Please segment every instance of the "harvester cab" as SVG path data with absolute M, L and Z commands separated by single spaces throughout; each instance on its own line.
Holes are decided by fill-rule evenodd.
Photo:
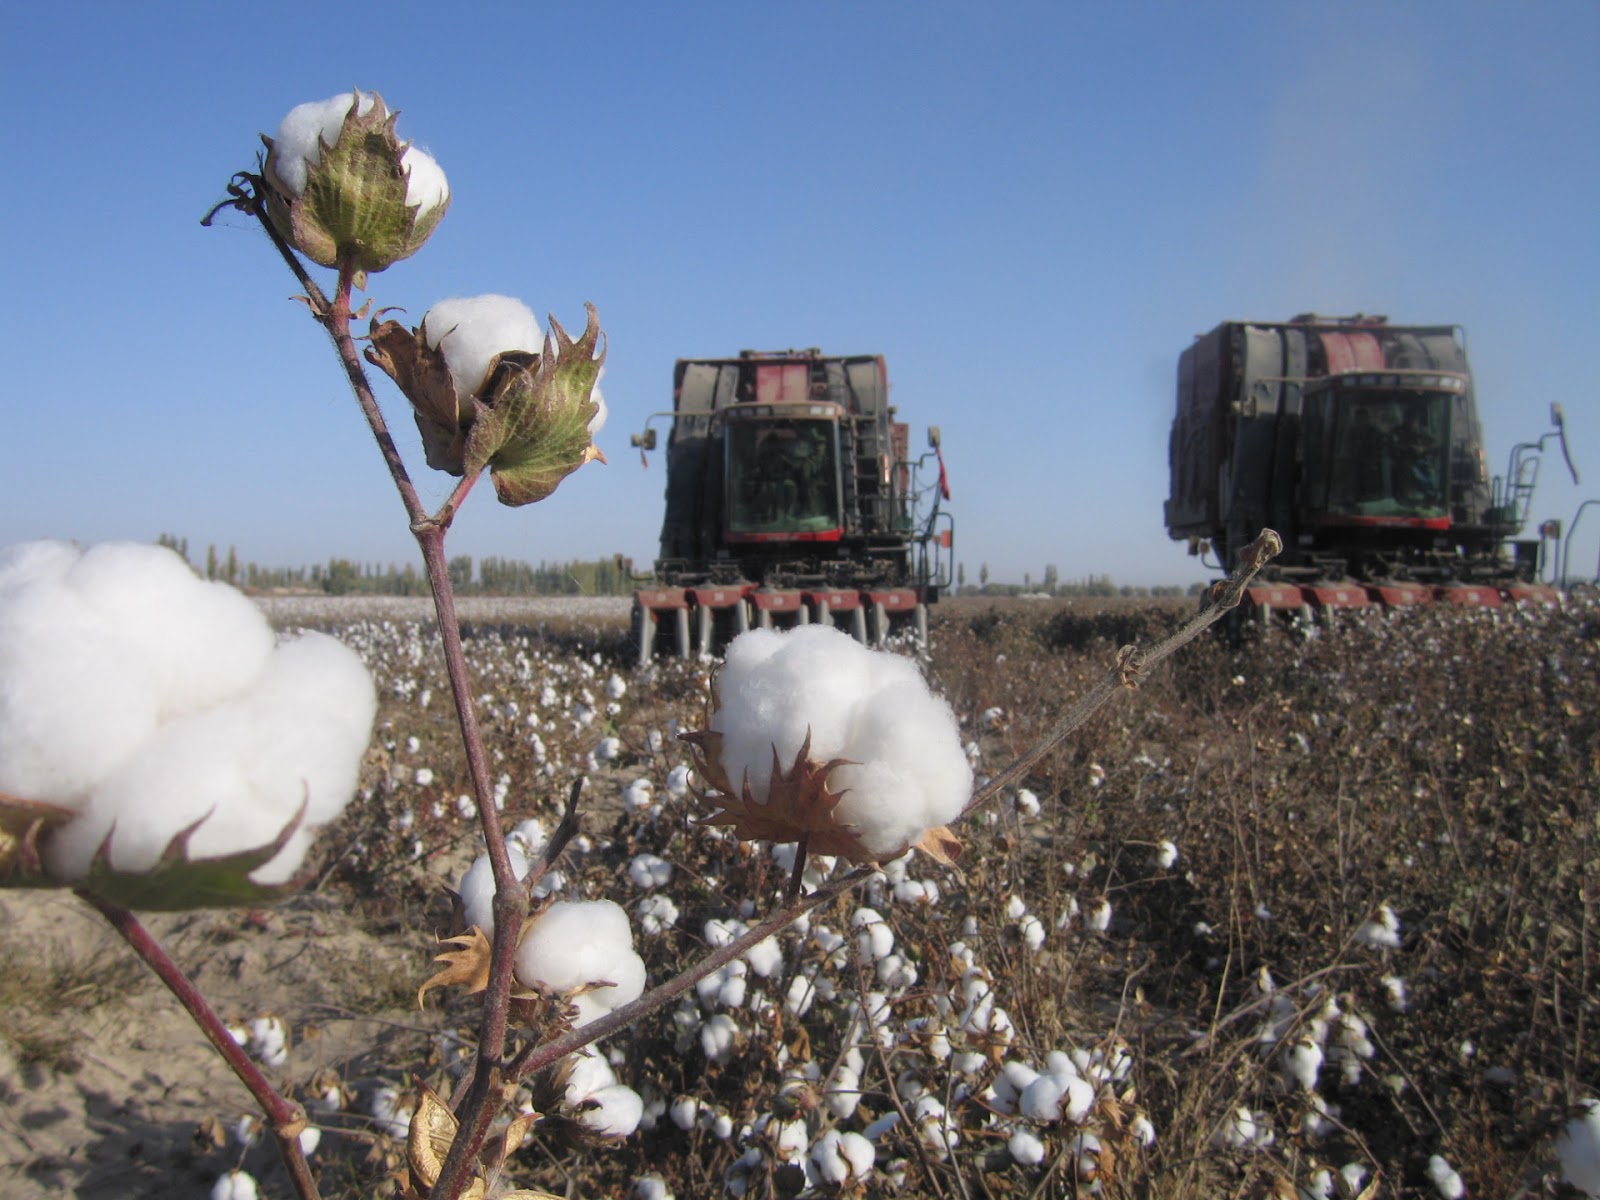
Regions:
M 668 420 L 666 510 L 653 579 L 635 593 L 634 628 L 642 664 L 660 650 L 709 654 L 746 628 L 817 621 L 841 624 L 861 640 L 881 643 L 906 628 L 925 641 L 927 607 L 949 586 L 953 524 L 941 501 L 949 498 L 938 429 L 929 430 L 929 452 L 911 459 L 907 426 L 893 419 L 884 360 L 876 356 L 830 357 L 815 350 L 772 352 L 743 351 L 738 358 L 681 360 L 675 365 L 673 410 L 652 415 L 631 442 L 644 453 L 657 448 L 656 419 Z

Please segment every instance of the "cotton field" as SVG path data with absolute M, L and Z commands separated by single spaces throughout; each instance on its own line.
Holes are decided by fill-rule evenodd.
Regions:
M 1103 712 L 1024 782 L 951 827 L 964 846 L 954 866 L 914 849 L 873 869 L 866 881 L 698 981 L 669 1005 L 524 1088 L 513 1106 L 538 1115 L 503 1180 L 582 1196 L 1384 1196 L 1596 1195 L 1592 1109 L 1600 1092 L 1599 828 L 1600 606 L 1580 596 L 1564 610 L 1380 614 L 1196 643 Z M 699 822 L 718 810 L 679 735 L 708 727 L 711 662 L 630 667 L 624 614 L 578 609 L 527 617 L 468 614 L 467 642 L 501 818 L 518 876 L 540 871 L 515 972 L 541 1003 L 523 1011 L 541 1022 L 594 1020 L 758 924 L 792 889 L 821 887 L 849 864 Z M 380 708 L 357 799 L 323 838 L 325 885 L 404 945 L 420 987 L 449 936 L 492 926 L 491 886 L 442 666 L 425 617 L 307 606 L 274 612 L 275 624 L 333 631 L 373 672 Z M 1161 608 L 1020 608 L 968 602 L 945 606 L 925 656 L 900 646 L 901 666 L 951 708 L 955 771 L 983 780 L 1021 751 L 1110 666 L 1119 643 L 1152 640 L 1181 617 Z M 239 1033 L 307 1096 L 330 1097 L 317 1110 L 324 1195 L 380 1195 L 419 1093 L 399 1049 L 328 1063 L 298 1038 L 315 1013 L 283 1011 L 283 1032 L 242 1024 Z M 447 1096 L 476 1032 L 476 998 L 446 986 L 397 1019 L 418 1028 L 422 1083 Z M 575 781 L 582 779 L 582 828 L 553 863 L 543 861 Z M 231 1151 L 195 1160 L 223 1195 L 247 1195 Z M 273 1168 L 266 1153 L 246 1160 L 269 1195 Z

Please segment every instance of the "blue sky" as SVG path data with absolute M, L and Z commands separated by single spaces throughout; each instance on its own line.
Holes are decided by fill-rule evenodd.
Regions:
M 661 455 L 644 471 L 626 436 L 669 402 L 673 360 L 793 346 L 885 355 L 902 419 L 941 426 L 954 495 L 958 561 L 1004 580 L 1108 574 L 1121 583 L 1185 583 L 1205 575 L 1162 528 L 1175 360 L 1190 338 L 1225 319 L 1362 311 L 1466 327 L 1493 470 L 1503 471 L 1512 445 L 1545 432 L 1550 401 L 1564 403 L 1583 486 L 1547 458 L 1533 514 L 1564 519 L 1600 488 L 1600 395 L 1593 358 L 1600 303 L 1600 9 L 1593 0 L 1502 3 L 953 4 L 933 3 L 320 5 L 6 4 L 0 16 L 6 171 L 0 176 L 6 472 L 0 479 L 0 543 L 36 536 L 152 539 L 164 530 L 266 564 L 416 558 L 402 512 L 320 332 L 290 299 L 294 283 L 257 229 L 236 215 L 207 230 L 198 221 L 291 106 L 357 86 L 381 91 L 451 178 L 453 207 L 424 251 L 371 281 L 372 299 L 420 314 L 442 297 L 504 291 L 574 327 L 592 300 L 609 335 L 607 467 L 587 466 L 539 506 L 503 510 L 480 488 L 451 531 L 451 552 L 538 560 L 656 553 L 664 479 Z M 378 390 L 425 497 L 441 501 L 451 481 L 426 471 L 404 401 L 382 380 Z M 1589 510 L 1573 559 L 1595 563 L 1600 511 Z

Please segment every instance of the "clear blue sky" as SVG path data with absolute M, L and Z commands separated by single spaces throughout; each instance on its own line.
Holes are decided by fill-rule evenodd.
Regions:
M 1175 359 L 1191 337 L 1225 319 L 1362 311 L 1466 327 L 1495 472 L 1514 444 L 1545 432 L 1550 401 L 1565 404 L 1583 487 L 1547 459 L 1534 515 L 1568 518 L 1584 496 L 1600 496 L 1600 6 L 1592 0 L 1511 3 L 956 3 L 299 5 L 17 3 L 0 10 L 5 122 L 0 241 L 4 271 L 0 543 L 33 536 L 152 539 L 163 530 L 270 565 L 416 557 L 402 512 L 321 334 L 289 297 L 294 283 L 257 229 L 236 215 L 207 231 L 198 220 L 291 106 L 355 87 L 380 90 L 449 174 L 454 206 L 423 253 L 372 280 L 371 297 L 414 316 L 445 296 L 505 291 L 575 327 L 592 300 L 609 334 L 607 467 L 587 466 L 542 505 L 508 511 L 481 488 L 455 524 L 451 552 L 529 559 L 655 554 L 665 477 L 659 453 L 644 472 L 626 436 L 669 402 L 673 360 L 793 346 L 885 355 L 903 419 L 942 426 L 955 503 L 958 560 L 999 580 L 1108 573 L 1121 583 L 1186 583 L 1204 574 L 1162 528 Z M 399 394 L 379 390 L 426 497 L 442 500 L 450 481 L 427 472 Z M 1590 510 L 1584 559 L 1594 563 L 1600 511 Z

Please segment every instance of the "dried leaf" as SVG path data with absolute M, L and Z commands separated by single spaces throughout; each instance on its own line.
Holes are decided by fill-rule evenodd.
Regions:
M 439 945 L 457 945 L 462 948 L 436 955 L 433 961 L 445 963 L 445 968 L 426 980 L 417 991 L 419 1008 L 423 1007 L 425 992 L 436 987 L 462 985 L 469 995 L 484 991 L 488 985 L 492 952 L 491 944 L 481 928 L 475 925 L 464 934 L 440 940 Z
M 963 846 L 947 826 L 939 826 L 925 831 L 914 847 L 943 865 L 954 865 L 958 860 Z
M 411 404 L 429 467 L 458 476 L 463 475 L 466 435 L 474 416 L 474 401 L 460 402 L 442 350 L 430 346 L 426 325 L 413 331 L 392 320 L 379 323 L 375 317 L 369 327 L 369 344 L 364 357 L 391 377 Z

